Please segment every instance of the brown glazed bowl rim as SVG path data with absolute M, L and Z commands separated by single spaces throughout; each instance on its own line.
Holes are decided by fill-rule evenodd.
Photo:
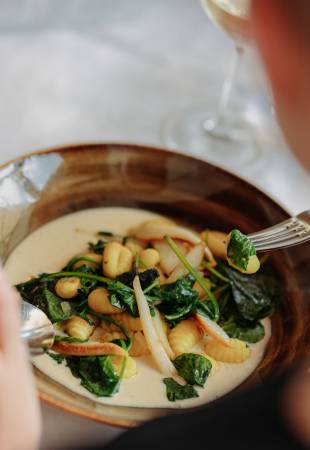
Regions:
M 262 187 L 258 185 L 249 178 L 244 175 L 242 175 L 233 170 L 221 165 L 221 164 L 212 162 L 194 155 L 182 152 L 175 149 L 171 149 L 157 145 L 148 144 L 123 141 L 84 141 L 77 143 L 66 143 L 27 152 L 21 155 L 0 164 L 0 170 L 1 170 L 10 165 L 33 156 L 47 154 L 57 152 L 61 153 L 72 150 L 74 148 L 93 147 L 101 146 L 108 147 L 119 147 L 124 146 L 138 149 L 165 153 L 199 161 L 206 164 L 214 167 L 223 172 L 240 180 L 258 191 L 274 203 L 274 205 L 281 209 L 289 218 L 294 214 L 282 202 Z
M 290 213 L 284 205 L 263 189 L 258 186 L 245 176 L 241 176 L 235 172 L 220 165 L 212 163 L 205 159 L 178 151 L 167 149 L 163 147 L 148 144 L 138 143 L 134 143 L 123 141 L 85 141 L 85 142 L 61 144 L 33 151 L 27 152 L 8 161 L 0 164 L 0 171 L 11 164 L 22 161 L 33 156 L 54 153 L 61 153 L 69 152 L 75 149 L 83 150 L 83 147 L 90 147 L 119 148 L 123 146 L 129 148 L 147 151 L 152 153 L 156 152 L 179 156 L 183 158 L 187 158 L 191 160 L 196 160 L 204 164 L 211 166 L 228 175 L 239 180 L 244 184 L 257 191 L 282 212 L 289 217 Z M 38 389 L 38 394 L 40 399 L 49 405 L 67 412 L 72 413 L 83 418 L 89 419 L 111 426 L 126 428 L 131 428 L 137 426 L 137 422 L 133 420 L 123 419 L 93 412 L 84 411 L 82 408 L 73 406 L 65 403 L 60 400 L 53 398 L 53 396 L 42 392 Z

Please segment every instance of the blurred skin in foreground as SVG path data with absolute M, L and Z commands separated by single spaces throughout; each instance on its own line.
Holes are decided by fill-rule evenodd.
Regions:
M 252 22 L 255 39 L 272 86 L 279 123 L 290 147 L 305 167 L 310 171 L 310 0 L 252 0 Z
M 19 338 L 19 299 L 16 293 L 9 284 L 0 267 L 0 384 L 0 446 L 1 450 L 33 450 L 38 448 L 41 429 L 41 421 L 38 401 L 28 355 L 26 349 Z
M 310 171 L 310 0 L 253 0 L 252 18 L 254 34 L 273 89 L 280 124 L 290 146 L 305 167 Z M 19 338 L 19 320 L 17 295 L 9 285 L 0 268 L 0 444 L 1 450 L 34 450 L 38 448 L 41 429 L 39 406 L 27 353 Z M 304 443 L 310 447 L 310 378 L 309 371 L 304 370 L 296 374 L 283 396 L 282 409 L 289 425 Z
M 310 171 L 310 4 L 309 0 L 252 0 L 252 21 L 254 36 L 272 86 L 279 122 L 290 147 L 305 167 Z M 297 374 L 288 388 L 283 401 L 283 412 L 295 433 L 310 447 L 310 363 L 305 363 L 305 367 Z

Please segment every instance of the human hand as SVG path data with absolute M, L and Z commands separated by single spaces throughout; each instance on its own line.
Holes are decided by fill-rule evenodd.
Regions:
M 306 168 L 310 169 L 310 4 L 309 0 L 252 0 L 252 20 L 254 36 L 272 86 L 279 121 L 289 145 Z
M 20 326 L 18 305 L 19 301 L 17 293 L 10 286 L 3 272 L 0 267 L 0 384 L 0 446 L 1 450 L 33 450 L 38 449 L 41 430 L 41 422 L 39 405 L 35 388 L 33 375 L 26 348 L 19 337 L 19 328 Z

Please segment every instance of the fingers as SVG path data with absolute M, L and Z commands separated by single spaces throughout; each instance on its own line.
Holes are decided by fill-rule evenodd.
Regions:
M 284 0 L 254 0 L 252 4 L 252 15 L 254 34 L 267 69 L 271 82 L 277 93 L 283 94 L 286 99 L 294 98 L 296 85 L 295 86 L 296 79 L 299 75 L 296 69 L 300 63 L 302 51 L 300 44 L 301 38 L 295 23 L 294 10 L 291 13 Z
M 0 266 L 0 349 L 4 352 L 9 349 L 19 344 L 19 329 L 20 325 L 19 308 L 19 301 L 17 292 L 12 288 L 7 279 L 2 268 Z
M 294 0 L 294 2 L 287 0 L 252 0 L 252 16 L 253 32 L 272 86 L 280 123 L 289 144 L 306 167 L 310 168 L 309 138 L 310 100 L 310 0 Z

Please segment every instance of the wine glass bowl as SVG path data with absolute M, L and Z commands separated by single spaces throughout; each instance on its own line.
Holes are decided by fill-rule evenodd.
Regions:
M 234 41 L 245 43 L 251 38 L 251 27 L 249 22 L 250 6 L 250 0 L 200 0 L 203 8 L 211 20 L 227 32 Z
M 273 121 L 270 105 L 261 93 L 258 95 L 253 91 L 245 93 L 245 89 L 238 89 L 238 81 L 246 46 L 251 43 L 250 0 L 200 0 L 201 6 L 212 21 L 226 32 L 233 40 L 235 47 L 235 51 L 219 97 L 214 100 L 214 94 L 207 93 L 205 104 L 179 111 L 169 117 L 163 128 L 163 141 L 169 147 L 175 149 L 183 149 L 199 156 L 208 158 L 210 161 L 234 168 L 239 168 L 253 163 L 262 157 L 263 152 L 270 149 L 266 142 L 258 142 L 261 137 L 270 134 L 270 125 Z

